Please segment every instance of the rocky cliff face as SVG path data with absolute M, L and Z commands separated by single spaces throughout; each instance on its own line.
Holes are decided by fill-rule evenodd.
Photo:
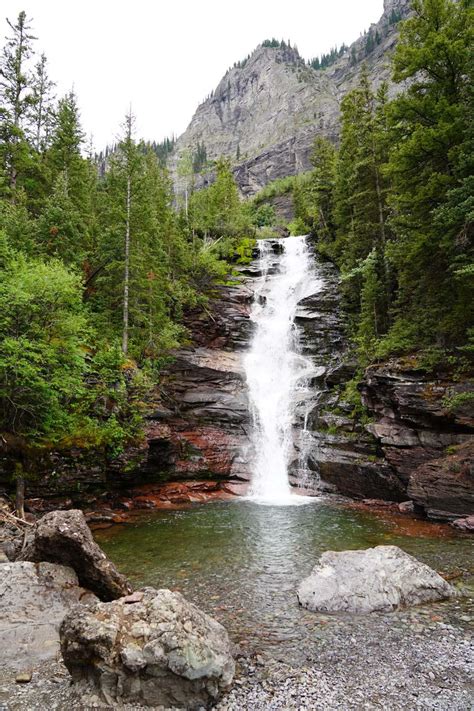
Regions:
M 148 452 L 141 471 L 152 478 L 159 472 L 162 479 L 219 478 L 247 480 L 249 475 L 244 458 L 248 440 L 249 411 L 242 365 L 242 351 L 248 344 L 251 334 L 249 315 L 252 294 L 245 281 L 234 287 L 224 287 L 217 292 L 205 311 L 198 310 L 189 314 L 186 323 L 193 337 L 193 345 L 179 351 L 173 364 L 164 377 L 158 396 L 156 412 L 149 417 L 147 429 Z
M 468 377 L 454 381 L 447 375 L 435 375 L 426 373 L 408 362 L 394 362 L 383 365 L 370 367 L 366 372 L 361 391 L 362 399 L 375 420 L 365 428 L 376 437 L 385 459 L 406 486 L 408 497 L 431 518 L 451 520 L 474 513 L 474 414 L 471 401 L 463 400 L 462 396 L 472 389 L 473 383 Z M 458 401 L 458 405 L 450 407 L 449 402 Z
M 194 152 L 199 144 L 205 144 L 208 159 L 213 160 L 223 156 L 229 157 L 234 165 L 234 173 L 244 195 L 251 195 L 272 180 L 309 170 L 311 149 L 315 136 L 320 135 L 336 140 L 339 128 L 339 107 L 341 98 L 356 83 L 362 62 L 366 62 L 370 77 L 376 87 L 388 80 L 390 94 L 397 90 L 390 82 L 389 58 L 397 38 L 397 24 L 393 22 L 394 15 L 404 17 L 408 12 L 409 0 L 385 0 L 383 16 L 370 29 L 372 35 L 381 41 L 366 55 L 366 36 L 362 35 L 339 60 L 325 70 L 316 70 L 306 64 L 295 48 L 285 47 L 278 48 L 259 46 L 246 61 L 228 70 L 211 96 L 199 106 L 188 128 L 178 140 L 170 166 L 175 177 L 179 155 L 186 150 Z M 213 180 L 213 175 L 197 176 L 197 186 Z
M 302 353 L 311 357 L 317 367 L 311 385 L 311 398 L 296 409 L 296 425 L 306 429 L 306 437 L 298 439 L 290 473 L 291 483 L 301 485 L 301 447 L 312 471 L 303 485 L 318 490 L 341 493 L 355 498 L 376 498 L 394 501 L 410 499 L 431 518 L 450 520 L 474 513 L 474 472 L 472 467 L 474 442 L 474 412 L 459 396 L 473 386 L 467 379 L 454 382 L 448 377 L 430 375 L 416 367 L 415 362 L 395 362 L 369 368 L 360 386 L 362 401 L 367 411 L 366 418 L 354 417 L 354 405 L 346 401 L 344 388 L 355 372 L 356 365 L 347 354 L 337 272 L 331 264 L 319 261 L 315 267 L 320 289 L 298 304 L 295 322 L 299 330 Z M 258 262 L 243 270 L 244 281 L 216 293 L 207 313 L 197 312 L 189 315 L 188 325 L 194 337 L 193 345 L 180 351 L 160 390 L 160 402 L 149 421 L 147 456 L 140 468 L 143 477 L 166 479 L 216 478 L 236 485 L 250 479 L 250 421 L 246 386 L 241 359 L 249 344 L 253 329 L 249 314 L 253 291 L 252 278 L 259 276 Z M 447 405 L 454 397 L 461 403 L 453 409 Z
M 345 386 L 355 373 L 356 364 L 350 360 L 345 339 L 337 271 L 330 263 L 318 262 L 315 267 L 319 289 L 299 303 L 295 320 L 303 353 L 312 357 L 316 366 L 308 398 L 297 407 L 295 425 L 305 430 L 305 437 L 299 438 L 290 471 L 290 482 L 301 484 L 301 453 L 308 461 L 310 473 L 304 482 L 304 487 L 359 498 L 374 498 L 395 501 L 412 500 L 417 508 L 432 518 L 450 520 L 474 514 L 474 414 L 464 394 L 473 386 L 467 378 L 454 380 L 446 375 L 431 375 L 419 369 L 415 360 L 394 361 L 367 369 L 360 388 L 366 417 L 354 416 L 354 404 L 347 401 Z M 253 280 L 260 275 L 258 261 L 242 269 L 242 279 L 231 286 L 216 289 L 206 309 L 197 309 L 187 314 L 186 323 L 193 341 L 180 351 L 155 390 L 143 444 L 110 463 L 98 452 L 77 450 L 55 454 L 38 473 L 38 480 L 28 482 L 28 496 L 70 496 L 64 504 L 92 502 L 98 493 L 116 491 L 148 482 L 160 486 L 168 482 L 212 480 L 226 492 L 243 493 L 250 476 L 250 417 L 242 357 L 249 345 L 254 328 L 249 317 L 254 288 Z M 197 488 L 190 499 L 200 500 Z M 6 467 L 3 482 L 10 481 Z M 174 485 L 178 495 L 181 484 Z

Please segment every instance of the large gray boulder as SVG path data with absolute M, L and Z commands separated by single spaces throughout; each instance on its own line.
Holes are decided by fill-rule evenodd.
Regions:
M 324 552 L 309 577 L 302 581 L 297 592 L 299 603 L 304 607 L 315 612 L 340 612 L 367 613 L 375 611 L 389 611 L 405 607 L 447 598 L 456 595 L 456 590 L 436 572 L 396 546 L 379 546 L 365 550 L 355 550 L 339 552 Z
M 80 603 L 96 602 L 97 598 L 93 594 L 79 586 L 77 575 L 71 568 L 49 563 L 10 562 L 0 564 L 0 632 L 2 665 L 14 668 L 27 668 L 39 662 L 55 658 L 59 651 L 59 626 L 65 615 Z
M 115 707 L 125 703 L 165 708 L 197 709 L 214 702 L 231 684 L 235 668 L 230 642 L 226 631 L 220 624 L 175 592 L 147 588 L 119 600 L 73 611 L 64 618 L 60 631 L 62 656 L 75 684 L 75 688 L 83 704 L 90 705 L 105 703 Z
M 45 561 L 69 566 L 74 569 L 81 585 L 95 593 L 102 600 L 109 601 L 131 593 L 132 588 L 127 579 L 119 572 L 94 540 L 82 510 L 70 510 L 68 511 L 53 511 L 42 517 L 35 525 L 30 543 L 22 554 L 20 559 L 35 562 Z

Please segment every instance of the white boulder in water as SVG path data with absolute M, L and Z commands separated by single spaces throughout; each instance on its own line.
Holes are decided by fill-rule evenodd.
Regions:
M 456 595 L 456 590 L 435 571 L 396 546 L 380 546 L 368 549 L 338 552 L 330 551 L 323 553 L 309 577 L 302 581 L 297 592 L 299 603 L 304 607 L 315 612 L 340 612 L 367 613 L 375 611 L 390 611 L 405 607 L 448 598 Z

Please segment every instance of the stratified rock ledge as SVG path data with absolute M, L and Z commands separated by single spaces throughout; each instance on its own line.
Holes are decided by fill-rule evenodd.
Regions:
M 146 706 L 187 709 L 207 708 L 230 686 L 234 675 L 235 665 L 227 632 L 219 623 L 183 598 L 181 594 L 164 589 L 146 588 L 114 602 L 97 604 L 86 609 L 76 609 L 66 616 L 60 628 L 61 648 L 64 661 L 71 674 L 82 703 L 90 706 L 105 703 L 117 708 L 126 703 Z
M 375 611 L 390 611 L 405 607 L 448 598 L 456 595 L 456 591 L 435 571 L 395 546 L 378 546 L 370 549 L 338 552 L 330 551 L 323 553 L 309 577 L 303 580 L 297 591 L 299 602 L 302 606 L 314 612 L 336 612 L 367 613 Z

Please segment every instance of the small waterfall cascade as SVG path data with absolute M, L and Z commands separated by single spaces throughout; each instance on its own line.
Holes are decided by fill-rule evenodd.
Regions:
M 289 480 L 289 465 L 296 461 L 300 478 L 304 469 L 303 454 L 306 431 L 306 415 L 308 392 L 308 380 L 315 370 L 312 360 L 301 353 L 300 334 L 295 322 L 298 303 L 320 289 L 320 283 L 315 274 L 313 257 L 304 236 L 271 240 L 259 240 L 260 264 L 260 275 L 256 286 L 251 316 L 255 329 L 250 348 L 244 359 L 244 365 L 253 420 L 252 443 L 253 447 L 252 476 L 249 497 L 262 503 L 283 504 L 297 503 L 302 497 L 293 495 Z M 296 426 L 298 419 L 302 420 L 300 432 Z

